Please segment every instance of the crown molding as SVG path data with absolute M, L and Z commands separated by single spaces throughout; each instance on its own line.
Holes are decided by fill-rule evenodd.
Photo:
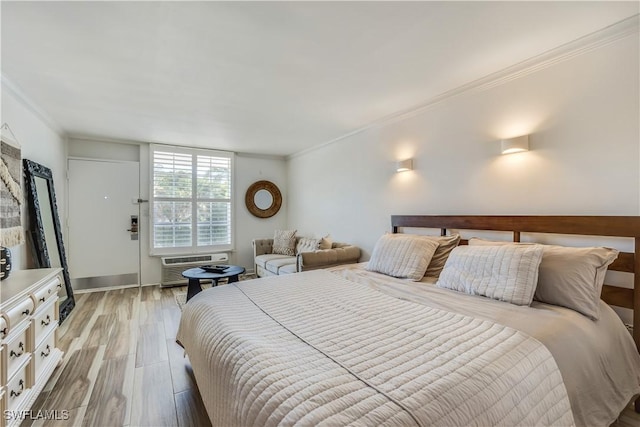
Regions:
M 37 117 L 55 133 L 61 138 L 66 138 L 66 133 L 51 116 L 47 113 L 33 101 L 14 83 L 3 74 L 0 74 L 0 77 L 3 90 L 6 90 L 10 93 L 25 107 Z
M 237 157 L 250 158 L 260 159 L 265 160 L 269 160 L 286 161 L 288 157 L 283 155 L 269 154 L 255 153 L 243 152 L 237 152 L 235 153 Z
M 241 152 L 225 149 L 221 149 L 209 147 L 184 145 L 173 143 L 160 142 L 136 140 L 121 139 L 84 134 L 74 133 L 68 135 L 68 141 L 85 141 L 103 143 L 111 143 L 142 146 L 151 145 L 161 145 L 169 147 L 180 147 L 192 149 L 197 149 L 221 151 L 233 153 L 238 157 L 253 158 L 269 160 L 278 160 L 282 161 L 286 160 L 286 156 L 282 155 L 257 153 Z
M 288 159 L 299 157 L 373 128 L 379 127 L 412 117 L 444 101 L 466 94 L 484 91 L 518 79 L 591 51 L 607 45 L 639 32 L 640 28 L 640 14 L 636 14 L 623 20 L 594 32 L 503 69 L 453 89 L 437 95 L 425 102 L 407 109 L 388 115 L 357 129 L 325 142 L 287 156 Z
M 88 134 L 74 133 L 68 133 L 67 137 L 69 141 L 84 141 L 104 143 L 114 143 L 128 145 L 155 144 L 155 142 L 142 141 L 138 141 L 126 139 L 120 139 L 108 137 L 104 137 L 95 135 Z

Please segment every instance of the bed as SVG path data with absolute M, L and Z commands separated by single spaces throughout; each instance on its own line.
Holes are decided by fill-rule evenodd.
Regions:
M 439 280 L 426 277 L 411 281 L 369 270 L 376 259 L 377 244 L 370 262 L 296 274 L 238 282 L 201 292 L 185 305 L 177 336 L 189 357 L 202 398 L 213 425 L 580 425 L 610 425 L 633 398 L 640 394 L 639 316 L 634 316 L 633 339 L 609 304 L 633 309 L 635 314 L 640 307 L 639 260 L 632 253 L 621 252 L 608 268 L 633 274 L 634 290 L 603 285 L 597 320 L 571 309 L 539 301 L 518 305 L 482 296 L 442 288 L 456 259 L 468 253 L 542 253 L 538 245 L 528 249 L 513 245 L 454 249 Z M 392 216 L 393 235 L 418 228 L 439 229 L 442 237 L 452 230 L 484 230 L 509 233 L 515 243 L 520 241 L 521 233 L 542 233 L 630 238 L 640 248 L 640 217 L 458 216 Z

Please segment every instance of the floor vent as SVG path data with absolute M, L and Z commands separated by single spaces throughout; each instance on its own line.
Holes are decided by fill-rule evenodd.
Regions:
M 203 265 L 220 264 L 226 264 L 229 258 L 227 253 L 215 253 L 217 254 L 185 256 L 167 257 L 162 257 L 162 268 L 161 287 L 181 285 L 185 285 L 188 281 L 180 274 L 185 270 Z

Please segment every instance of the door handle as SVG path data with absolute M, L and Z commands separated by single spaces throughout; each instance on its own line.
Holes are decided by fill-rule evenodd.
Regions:
M 130 220 L 130 228 L 126 230 L 131 233 L 131 240 L 138 240 L 138 216 L 136 215 L 131 215 Z

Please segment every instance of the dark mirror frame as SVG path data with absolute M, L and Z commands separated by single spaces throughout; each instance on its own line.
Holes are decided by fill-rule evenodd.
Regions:
M 29 210 L 31 238 L 37 268 L 51 268 L 51 263 L 45 237 L 44 228 L 36 186 L 35 178 L 39 177 L 46 180 L 49 193 L 49 199 L 57 244 L 67 296 L 66 300 L 62 301 L 59 306 L 59 319 L 60 325 L 74 307 L 75 303 L 68 270 L 67 260 L 62 237 L 62 230 L 59 218 L 56 199 L 52 172 L 49 168 L 28 159 L 23 159 L 26 192 Z
M 247 190 L 245 196 L 245 205 L 251 214 L 259 218 L 268 218 L 274 216 L 280 209 L 282 202 L 282 196 L 278 187 L 272 182 L 265 180 L 254 182 Z M 272 198 L 272 203 L 268 208 L 262 209 L 255 204 L 255 194 L 261 190 L 265 190 L 271 194 Z

